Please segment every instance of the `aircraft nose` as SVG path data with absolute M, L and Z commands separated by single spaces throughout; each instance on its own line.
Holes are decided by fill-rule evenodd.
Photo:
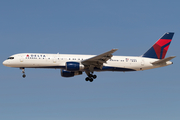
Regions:
M 6 59 L 3 63 L 4 66 L 7 66 L 8 64 L 7 60 Z

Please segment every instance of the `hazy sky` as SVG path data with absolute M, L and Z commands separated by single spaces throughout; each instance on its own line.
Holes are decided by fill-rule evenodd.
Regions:
M 150 0 L 152 1 L 139 0 L 71 0 L 0 0 L 0 49 L 1 53 L 0 60 L 1 63 L 8 57 L 13 54 L 31 52 L 40 53 L 83 54 L 100 54 L 114 48 L 119 48 L 113 55 L 127 55 L 138 56 L 143 54 L 147 50 L 166 32 L 176 32 L 166 57 L 176 55 L 177 57 L 172 60 L 174 64 L 167 67 L 144 71 L 124 73 L 122 72 L 100 72 L 96 73 L 98 77 L 92 83 L 84 81 L 86 74 L 69 78 L 64 78 L 60 76 L 60 70 L 48 69 L 26 69 L 26 73 L 27 77 L 23 80 L 21 71 L 17 68 L 12 68 L 6 67 L 0 64 L 0 119 L 3 120 L 111 120 L 180 120 L 180 64 L 179 60 L 180 52 L 180 14 L 180 1 L 176 0 Z

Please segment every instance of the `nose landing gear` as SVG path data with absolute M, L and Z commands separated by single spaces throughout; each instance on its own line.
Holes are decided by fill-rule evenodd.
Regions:
M 24 74 L 21 76 L 24 78 L 27 76 Z
M 25 72 L 25 68 L 19 68 L 21 69 L 23 74 L 22 77 L 25 78 L 26 77 Z

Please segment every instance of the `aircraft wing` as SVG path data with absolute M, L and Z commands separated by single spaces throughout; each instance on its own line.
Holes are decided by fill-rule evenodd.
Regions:
M 161 59 L 152 63 L 153 64 L 159 64 L 164 63 L 171 60 L 172 59 L 176 57 L 177 56 L 173 56 L 169 57 L 166 58 L 162 59 Z
M 113 49 L 109 51 L 99 55 L 93 57 L 82 61 L 81 63 L 86 66 L 91 66 L 99 68 L 102 68 L 104 62 L 105 64 L 107 60 L 108 62 L 109 58 L 110 60 L 113 55 L 111 54 L 118 50 L 119 49 Z

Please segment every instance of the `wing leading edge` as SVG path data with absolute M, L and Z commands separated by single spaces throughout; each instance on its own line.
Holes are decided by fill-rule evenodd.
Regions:
M 107 60 L 108 62 L 109 58 L 110 60 L 113 55 L 111 54 L 118 50 L 119 49 L 113 49 L 109 51 L 102 54 L 96 56 L 82 61 L 81 63 L 85 66 L 89 68 L 91 67 L 92 68 L 96 67 L 102 69 L 103 65 L 104 62 L 105 64 Z

